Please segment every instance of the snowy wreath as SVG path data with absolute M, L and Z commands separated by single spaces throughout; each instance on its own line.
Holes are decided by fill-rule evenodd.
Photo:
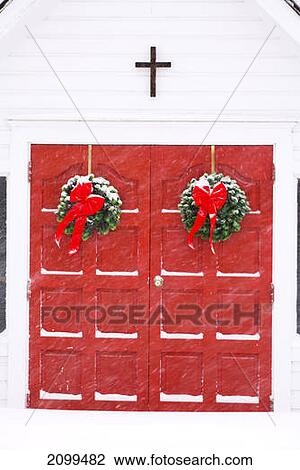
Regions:
M 250 211 L 249 203 L 245 193 L 239 186 L 235 180 L 220 173 L 215 173 L 209 174 L 205 173 L 200 179 L 192 178 L 181 196 L 179 207 L 183 224 L 185 228 L 189 233 L 189 238 L 188 243 L 193 249 L 192 238 L 195 234 L 205 240 L 210 239 L 212 252 L 214 252 L 212 242 L 217 242 L 227 240 L 234 233 L 240 231 L 241 227 L 241 223 L 246 214 Z
M 73 254 L 78 251 L 80 242 L 88 239 L 94 231 L 100 234 L 105 235 L 116 229 L 120 221 L 121 208 L 122 202 L 117 189 L 111 185 L 109 181 L 102 177 L 96 177 L 92 174 L 85 176 L 76 175 L 68 180 L 66 184 L 63 185 L 59 202 L 56 213 L 59 224 L 56 234 L 56 241 L 58 245 L 60 241 L 62 234 L 72 235 L 72 240 L 70 244 L 69 254 Z

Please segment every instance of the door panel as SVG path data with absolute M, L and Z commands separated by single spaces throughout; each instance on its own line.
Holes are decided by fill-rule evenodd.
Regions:
M 158 274 L 164 278 L 164 285 L 159 289 L 151 282 L 151 306 L 160 309 L 161 321 L 150 326 L 150 408 L 158 410 L 201 410 L 206 411 L 237 410 L 270 410 L 271 380 L 271 334 L 272 230 L 272 147 L 242 147 L 216 146 L 216 160 L 217 170 L 234 178 L 246 192 L 250 201 L 252 212 L 243 220 L 242 230 L 224 243 L 215 244 L 216 258 L 211 254 L 208 242 L 195 239 L 195 252 L 187 246 L 186 233 L 182 225 L 177 207 L 181 193 L 190 179 L 211 171 L 211 147 L 152 147 L 151 170 L 151 280 Z
M 148 312 L 149 234 L 149 219 L 150 147 L 138 147 L 98 146 L 93 148 L 93 170 L 95 174 L 103 176 L 119 189 L 123 201 L 121 223 L 117 230 L 108 236 L 94 236 L 82 243 L 78 255 L 68 256 L 67 249 L 70 238 L 64 235 L 61 248 L 57 248 L 53 238 L 57 225 L 55 212 L 62 185 L 75 174 L 87 174 L 87 146 L 76 146 L 34 145 L 32 149 L 31 219 L 31 255 L 30 346 L 30 407 L 73 409 L 148 409 L 148 324 L 146 316 Z M 124 312 L 128 316 L 128 309 L 137 305 L 144 305 L 142 323 L 116 323 L 116 313 Z
M 33 145 L 32 151 L 30 278 L 31 282 L 30 315 L 30 407 L 65 409 L 199 411 L 267 411 L 271 409 L 271 298 L 272 264 L 272 146 L 216 146 L 216 169 L 234 178 L 246 192 L 251 206 L 251 212 L 242 223 L 242 230 L 224 243 L 215 244 L 216 256 L 212 255 L 208 242 L 195 238 L 195 251 L 187 246 L 187 234 L 181 223 L 178 205 L 181 193 L 190 179 L 211 171 L 211 150 L 209 146 L 93 146 L 92 172 L 105 177 L 117 188 L 123 201 L 121 222 L 116 231 L 106 236 L 94 236 L 82 243 L 78 254 L 69 257 L 67 253 L 69 237 L 64 236 L 59 250 L 53 240 L 57 224 L 54 212 L 62 186 L 73 174 L 86 174 L 88 146 L 66 145 Z M 163 287 L 155 287 L 153 280 L 157 274 L 164 279 Z

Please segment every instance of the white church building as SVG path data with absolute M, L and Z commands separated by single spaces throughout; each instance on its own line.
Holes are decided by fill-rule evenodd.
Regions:
M 184 411 L 225 411 L 300 412 L 300 301 L 297 308 L 297 277 L 299 258 L 300 151 L 300 3 L 292 0 L 13 0 L 0 2 L 0 286 L 0 408 L 41 408 L 67 410 Z M 237 181 L 249 200 L 250 208 L 238 232 L 227 240 L 214 243 L 215 255 L 211 251 L 208 241 L 195 236 L 195 251 L 188 247 L 178 208 L 181 194 L 192 177 L 219 172 Z M 91 174 L 107 179 L 117 189 L 123 202 L 119 227 L 105 236 L 97 234 L 81 242 L 78 252 L 70 256 L 67 252 L 70 238 L 64 234 L 60 248 L 55 245 L 56 213 L 62 185 L 75 175 Z M 118 318 L 135 307 L 147 306 L 143 313 L 149 320 L 159 304 L 164 306 L 170 320 L 111 322 L 108 313 L 111 305 L 119 307 Z M 196 324 L 189 315 L 178 323 L 180 305 L 223 305 L 216 315 L 203 314 Z M 76 306 L 98 305 L 107 312 L 100 325 L 69 313 Z M 235 305 L 244 312 L 240 324 L 228 319 Z M 259 321 L 251 324 L 251 306 L 258 309 Z

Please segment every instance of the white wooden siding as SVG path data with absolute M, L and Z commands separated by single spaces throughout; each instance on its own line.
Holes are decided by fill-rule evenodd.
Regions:
M 260 16 L 260 11 L 253 0 L 63 0 L 39 23 L 29 24 L 30 29 L 85 117 L 100 120 L 174 120 L 199 121 L 215 118 L 258 50 L 272 27 L 272 21 Z M 24 28 L 24 33 L 11 48 L 9 55 L 0 61 L 0 171 L 5 168 L 9 153 L 9 134 L 5 126 L 9 119 L 78 119 L 78 115 L 40 52 Z M 278 26 L 222 116 L 223 120 L 254 121 L 298 121 L 300 114 L 300 49 Z M 158 70 L 157 89 L 158 96 L 154 99 L 149 97 L 149 70 L 135 69 L 134 62 L 148 60 L 150 45 L 157 46 L 158 60 L 172 61 L 172 69 Z M 0 334 L 0 406 L 6 406 L 7 361 L 7 346 Z M 294 348 L 292 387 L 293 408 L 300 409 L 300 348 Z M 300 161 L 300 137 L 295 144 L 295 161 Z
M 29 26 L 40 45 L 86 118 L 97 119 L 113 118 L 120 119 L 132 118 L 201 119 L 214 117 L 222 107 L 272 27 L 272 22 L 261 18 L 259 9 L 253 1 L 236 0 L 184 1 L 169 0 L 141 1 L 129 1 L 61 0 L 44 21 Z M 291 120 L 296 119 L 300 105 L 300 70 L 299 49 L 289 37 L 277 28 L 224 113 L 224 118 L 232 119 Z M 0 119 L 8 117 L 77 118 L 77 114 L 65 95 L 45 60 L 28 34 L 24 31 L 24 37 L 13 49 L 8 58 L 0 62 Z M 135 60 L 148 60 L 150 45 L 157 45 L 158 60 L 172 60 L 172 69 L 159 70 L 157 83 L 158 97 L 154 100 L 149 97 L 149 71 L 134 68 Z
M 292 402 L 292 409 L 300 411 L 300 344 L 299 347 L 294 347 L 293 349 L 292 360 L 292 392 L 291 396 Z
M 0 337 L 0 408 L 6 406 L 7 394 L 7 382 L 8 370 L 7 365 L 8 361 L 7 356 L 7 346 L 5 343 L 1 343 L 1 334 Z

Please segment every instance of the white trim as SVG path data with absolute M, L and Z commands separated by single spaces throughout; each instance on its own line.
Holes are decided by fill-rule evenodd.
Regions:
M 269 16 L 291 36 L 299 45 L 300 43 L 300 18 L 297 14 L 285 1 L 281 0 L 256 0 L 256 2 Z
M 54 10 L 57 4 L 61 0 L 14 0 L 7 5 L 0 15 L 0 41 L 1 45 L 0 52 L 0 57 L 7 57 L 12 49 L 19 43 L 19 41 L 24 39 L 24 32 L 26 35 L 28 31 L 24 31 L 24 27 L 28 23 L 32 26 L 36 24 L 53 10 Z
M 294 227 L 296 220 L 294 213 L 297 208 L 293 180 L 293 174 L 292 170 L 293 160 L 292 131 L 275 140 L 274 151 L 274 160 L 276 167 L 276 179 L 274 187 L 273 226 L 273 280 L 275 288 L 275 300 L 273 308 L 273 383 L 274 411 L 290 411 L 291 407 L 291 347 L 293 335 L 293 323 L 296 306 L 296 249 L 297 245 Z M 285 243 L 287 234 L 289 232 L 289 242 Z M 282 313 L 288 311 L 288 316 Z
M 10 149 L 10 174 L 8 178 L 8 188 L 7 193 L 8 203 L 7 226 L 7 237 L 9 241 L 7 249 L 7 321 L 9 352 L 8 361 L 8 407 L 24 408 L 26 403 L 27 386 L 28 328 L 27 283 L 28 278 L 29 254 L 28 246 L 29 234 L 29 205 L 27 171 L 30 145 L 23 140 L 22 144 L 13 138 Z M 17 226 L 22 228 L 22 241 L 20 244 L 20 229 L 16 230 Z M 16 191 L 13 181 L 18 181 L 18 190 Z
M 291 124 L 275 123 L 239 123 L 219 122 L 214 128 L 205 144 L 228 145 L 274 145 L 274 156 L 277 172 L 274 195 L 274 265 L 273 276 L 276 292 L 273 313 L 273 391 L 275 411 L 290 411 L 291 349 L 293 334 L 293 313 L 295 309 L 295 221 L 294 216 L 295 194 L 287 189 L 292 187 L 293 180 L 292 161 Z M 93 143 L 89 132 L 84 124 L 79 122 L 42 122 L 11 121 L 12 135 L 12 142 L 10 154 L 11 168 L 10 181 L 18 181 L 18 185 L 9 185 L 8 238 L 10 242 L 8 249 L 8 307 L 9 353 L 8 402 L 10 407 L 24 408 L 27 386 L 28 328 L 28 311 L 26 295 L 26 283 L 28 275 L 28 259 L 29 227 L 29 207 L 27 173 L 27 163 L 29 155 L 29 143 L 49 143 L 84 144 Z M 155 122 L 150 123 L 130 122 L 93 122 L 92 127 L 101 144 L 146 145 L 199 145 L 211 123 L 189 122 L 169 123 Z M 23 230 L 15 230 L 16 222 Z M 21 231 L 24 242 L 19 243 Z M 289 233 L 289 244 L 285 237 Z M 292 296 L 290 286 L 293 286 Z
M 41 0 L 19 0 L 17 1 L 13 1 L 6 6 L 1 13 L 0 20 L 0 40 L 2 40 L 10 31 L 13 28 L 24 18 L 25 13 L 27 13 L 30 8 L 37 4 Z

